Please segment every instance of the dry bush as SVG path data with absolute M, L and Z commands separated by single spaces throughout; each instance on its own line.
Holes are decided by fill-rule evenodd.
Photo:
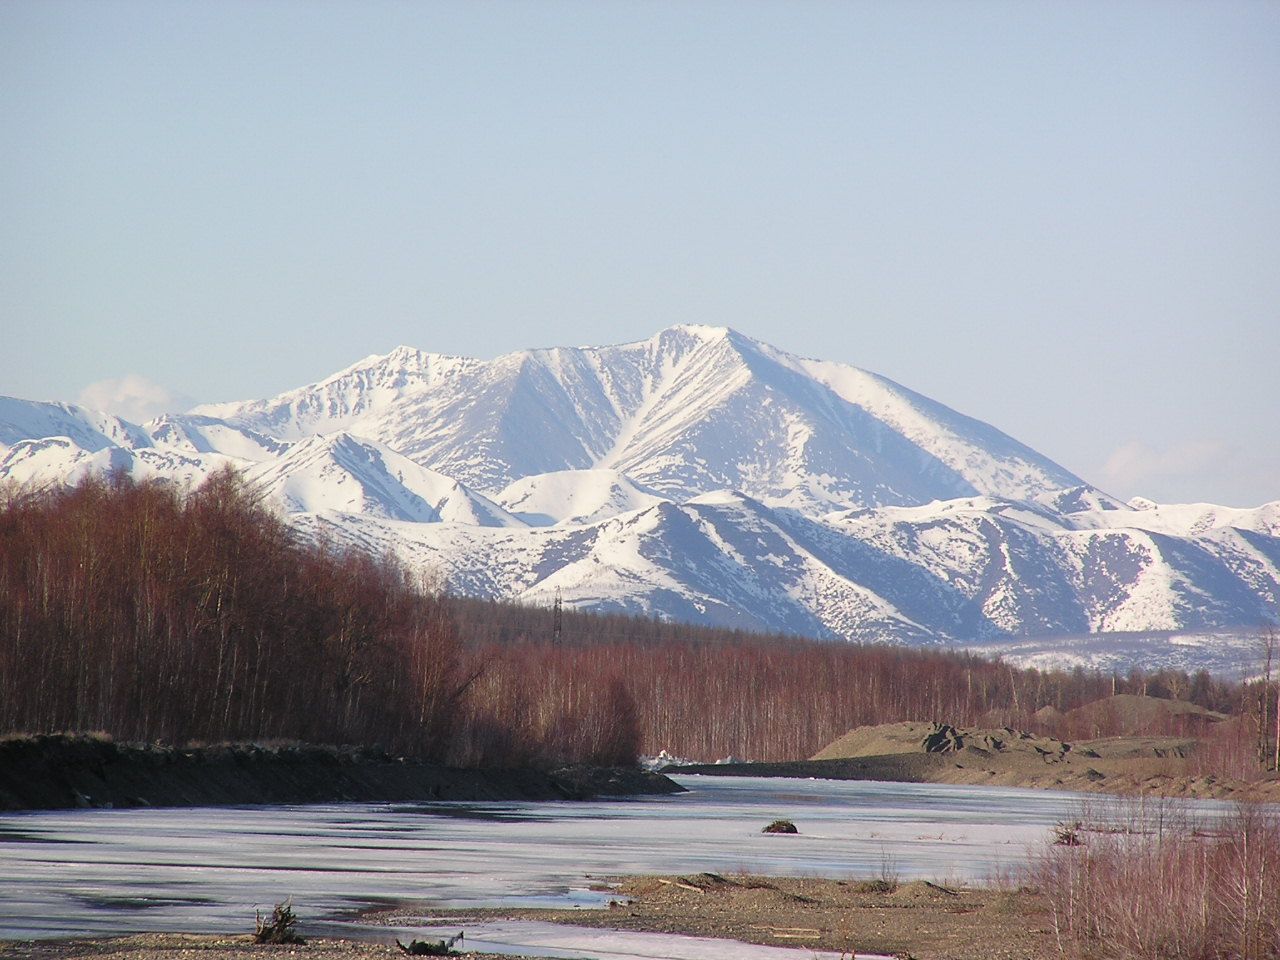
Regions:
M 292 902 L 289 900 L 275 905 L 270 919 L 265 918 L 256 912 L 255 932 L 253 936 L 254 943 L 275 945 L 284 944 L 304 945 L 306 941 L 296 932 L 297 917 L 292 908 Z
M 1203 740 L 1190 759 L 1191 772 L 1198 776 L 1229 777 L 1246 781 L 1260 781 L 1275 776 L 1258 763 L 1258 736 L 1256 730 L 1255 717 L 1236 717 L 1214 725 L 1206 731 Z
M 1180 807 L 1164 800 L 1124 804 L 1104 815 L 1096 808 L 1085 813 L 1080 847 L 1048 846 L 1030 868 L 1027 883 L 1044 893 L 1050 905 L 1060 946 L 1065 956 L 1149 960 L 1263 960 L 1280 956 L 1280 812 L 1263 806 L 1242 806 L 1211 828 L 1187 818 Z

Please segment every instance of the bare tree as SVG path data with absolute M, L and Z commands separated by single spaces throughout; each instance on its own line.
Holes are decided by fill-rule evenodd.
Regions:
M 1258 641 L 1259 657 L 1263 663 L 1263 673 L 1258 694 L 1258 764 L 1261 769 L 1280 769 L 1280 697 L 1277 698 L 1275 716 L 1271 717 L 1272 690 L 1272 672 L 1277 653 L 1278 637 L 1273 625 L 1265 625 L 1261 630 Z M 1273 720 L 1275 725 L 1276 743 L 1273 750 L 1271 738 Z

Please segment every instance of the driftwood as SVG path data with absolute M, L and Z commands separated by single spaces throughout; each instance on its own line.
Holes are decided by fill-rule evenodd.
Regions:
M 677 881 L 668 880 L 663 878 L 658 878 L 658 882 L 661 884 L 672 886 L 691 891 L 701 893 L 707 892 L 702 888 L 689 884 Z
M 772 937 L 782 939 L 806 939 L 817 938 L 820 934 L 820 930 L 813 928 L 786 928 L 767 925 L 752 925 L 751 929 L 768 931 Z

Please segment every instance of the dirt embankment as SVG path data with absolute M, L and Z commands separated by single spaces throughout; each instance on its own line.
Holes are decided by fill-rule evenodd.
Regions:
M 0 740 L 0 810 L 115 807 L 437 800 L 543 800 L 582 799 L 593 796 L 674 793 L 682 789 L 668 778 L 636 769 L 575 767 L 556 770 L 475 770 L 450 768 L 366 749 L 294 745 L 272 748 L 244 744 L 188 749 L 117 743 L 95 738 L 56 735 Z
M 1009 729 L 960 729 L 941 723 L 905 722 L 855 728 L 806 761 L 703 765 L 679 768 L 680 773 L 744 776 L 806 777 L 1026 787 L 1121 794 L 1147 794 L 1177 797 L 1233 799 L 1280 802 L 1280 779 L 1252 782 L 1196 774 L 1192 760 L 1200 741 L 1185 737 L 1133 736 L 1104 738 L 1071 743 Z

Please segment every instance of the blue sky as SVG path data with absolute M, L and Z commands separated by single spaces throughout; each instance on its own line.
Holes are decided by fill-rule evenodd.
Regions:
M 0 194 L 0 394 L 122 404 L 121 390 L 162 401 L 169 392 L 205 401 L 267 396 L 401 344 L 484 357 L 526 347 L 634 341 L 678 321 L 731 326 L 785 349 L 870 368 L 1008 432 L 1117 495 L 1252 504 L 1280 498 L 1280 187 L 1280 3 L 1183 3 L 158 3 L 9 1 L 0 6 Z

